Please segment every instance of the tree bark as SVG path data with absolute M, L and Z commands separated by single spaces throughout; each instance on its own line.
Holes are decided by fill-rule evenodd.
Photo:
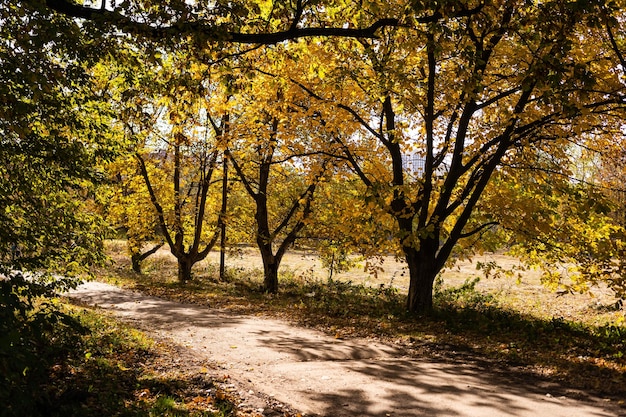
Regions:
M 269 244 L 260 244 L 259 246 L 263 262 L 264 268 L 264 290 L 269 293 L 278 293 L 278 270 L 280 263 L 280 259 L 273 255 L 271 245 Z
M 409 276 L 410 280 L 407 301 L 407 307 L 408 311 L 419 314 L 429 314 L 433 308 L 433 290 L 435 279 L 440 270 L 436 263 L 437 244 L 433 240 L 422 241 L 419 251 L 409 246 L 404 248 L 405 257 L 409 271 Z
M 192 268 L 195 262 L 190 258 L 186 256 L 178 258 L 178 279 L 179 283 L 184 284 L 191 280 L 192 276 Z

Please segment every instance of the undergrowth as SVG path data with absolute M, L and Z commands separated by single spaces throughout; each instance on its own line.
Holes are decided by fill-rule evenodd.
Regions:
M 219 392 L 210 379 L 201 379 L 178 372 L 177 367 L 168 365 L 168 356 L 162 354 L 163 348 L 140 332 L 99 313 L 88 309 L 57 304 L 56 308 L 68 320 L 73 322 L 72 326 L 56 324 L 40 335 L 47 341 L 38 347 L 38 353 L 42 359 L 30 363 L 38 369 L 25 368 L 19 377 L 13 375 L 13 383 L 27 389 L 18 392 L 14 390 L 11 397 L 2 396 L 3 406 L 0 410 L 0 416 L 14 417 L 31 416 L 69 417 L 132 416 L 150 417 L 154 416 L 217 417 L 235 416 L 234 399 L 223 393 L 213 397 L 205 395 L 207 391 Z M 198 404 L 199 395 L 204 399 L 204 404 Z M 8 394 L 6 384 L 2 391 Z

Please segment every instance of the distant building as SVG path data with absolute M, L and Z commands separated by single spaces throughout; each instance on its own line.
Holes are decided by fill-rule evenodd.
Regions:
M 422 156 L 417 154 L 411 155 L 402 155 L 402 165 L 405 172 L 412 176 L 417 178 L 422 177 L 425 171 L 426 158 Z M 446 175 L 448 171 L 448 165 L 445 161 L 435 169 L 435 176 L 442 177 Z
M 416 154 L 411 155 L 402 155 L 402 165 L 404 170 L 416 176 L 420 176 L 424 173 L 425 169 L 425 158 Z

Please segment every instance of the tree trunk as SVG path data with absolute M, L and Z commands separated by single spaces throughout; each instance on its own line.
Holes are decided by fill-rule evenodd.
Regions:
M 141 263 L 142 257 L 141 259 L 141 254 L 137 253 L 132 253 L 131 258 L 132 269 L 135 273 L 140 274 L 142 273 L 141 267 Z
M 277 263 L 273 262 L 264 265 L 264 288 L 266 292 L 273 293 L 278 293 L 278 269 L 279 265 Z
M 434 241 L 422 241 L 419 250 L 409 247 L 404 248 L 405 258 L 408 266 L 410 279 L 408 296 L 407 301 L 407 309 L 411 312 L 422 314 L 427 314 L 431 312 L 433 307 L 433 289 L 435 280 L 440 268 L 437 267 L 436 263 L 437 243 Z
M 278 271 L 280 260 L 273 255 L 271 245 L 265 244 L 259 245 L 264 267 L 264 290 L 269 293 L 278 293 Z
M 141 264 L 145 259 L 158 251 L 163 245 L 163 243 L 159 243 L 152 247 L 151 249 L 144 253 L 138 252 L 133 252 L 131 255 L 131 259 L 132 269 L 135 273 L 140 274 L 142 273 Z
M 228 207 L 228 162 L 225 152 L 223 158 L 223 168 L 222 191 L 222 203 L 221 210 L 218 221 L 220 228 L 220 256 L 219 277 L 221 281 L 225 281 L 226 277 L 225 263 L 226 243 L 226 223 L 224 219 L 226 215 L 226 211 Z
M 179 283 L 184 284 L 191 280 L 192 274 L 192 268 L 194 263 L 188 256 L 178 257 L 178 279 Z

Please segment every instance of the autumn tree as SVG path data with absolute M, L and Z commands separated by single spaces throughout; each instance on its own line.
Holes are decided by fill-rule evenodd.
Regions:
M 377 6 L 387 14 L 401 16 L 401 27 L 386 30 L 382 39 L 353 41 L 333 40 L 319 46 L 321 51 L 338 50 L 340 59 L 325 66 L 299 60 L 302 66 L 320 65 L 326 77 L 340 80 L 341 87 L 331 90 L 318 79 L 301 77 L 294 81 L 323 104 L 334 103 L 337 110 L 361 125 L 361 135 L 337 139 L 354 171 L 368 188 L 368 198 L 376 200 L 398 223 L 397 235 L 410 272 L 410 284 L 407 306 L 410 311 L 427 312 L 432 308 L 432 293 L 434 280 L 459 242 L 477 235 L 495 223 L 491 221 L 473 225 L 470 220 L 486 188 L 497 169 L 519 153 L 560 154 L 570 141 L 575 141 L 582 132 L 595 133 L 594 127 L 621 122 L 624 108 L 624 86 L 615 70 L 617 62 L 603 35 L 600 5 L 591 3 L 549 2 L 531 5 L 526 2 L 470 2 L 454 1 L 440 5 L 404 4 L 397 2 Z M 359 153 L 365 140 L 384 163 L 373 168 L 365 163 L 368 159 Z M 413 154 L 423 159 L 423 168 L 414 174 L 403 165 L 403 158 Z M 360 15 L 346 17 L 358 22 Z
M 221 122 L 212 127 L 210 112 L 215 111 L 211 104 L 224 101 L 224 97 L 211 90 L 216 86 L 207 84 L 205 79 L 197 74 L 208 68 L 196 62 L 190 68 L 181 51 L 157 61 L 156 73 L 142 73 L 148 77 L 137 83 L 144 88 L 138 88 L 130 103 L 134 103 L 123 112 L 126 131 L 135 147 L 134 156 L 143 182 L 155 211 L 158 224 L 164 239 L 178 263 L 178 280 L 183 283 L 191 279 L 192 266 L 207 257 L 219 237 L 218 224 L 221 220 L 219 205 L 218 178 L 218 158 L 220 154 L 219 142 L 223 133 Z M 126 81 L 132 86 L 136 83 L 131 79 Z M 213 199 L 212 188 L 217 197 Z
M 73 258 L 97 256 L 96 220 L 80 210 L 100 173 L 94 166 L 101 159 L 110 157 L 115 152 L 115 143 L 108 126 L 111 115 L 85 67 L 96 64 L 98 59 L 86 45 L 90 41 L 81 35 L 75 22 L 64 17 L 24 6 L 19 3 L 2 1 L 0 15 L 0 61 L 2 68 L 0 75 L 0 92 L 3 98 L 0 104 L 0 225 L 0 252 L 13 259 L 3 259 L 1 264 L 12 263 L 16 269 L 35 269 L 52 264 L 64 265 Z M 60 40 L 50 36 L 51 32 L 64 34 Z
M 93 83 L 88 70 L 100 59 L 89 44 L 100 36 L 94 29 L 88 38 L 74 21 L 44 9 L 17 1 L 1 0 L 0 5 L 0 154 L 0 385 L 0 400 L 4 405 L 3 412 L 13 415 L 34 415 L 43 401 L 38 378 L 47 376 L 49 357 L 41 352 L 49 342 L 50 328 L 68 326 L 72 322 L 50 302 L 42 301 L 78 284 L 77 275 L 85 272 L 87 265 L 103 260 L 101 247 L 103 226 L 99 218 L 90 210 L 95 187 L 101 175 L 97 168 L 99 162 L 110 158 L 116 151 L 115 139 L 108 127 L 112 116 L 100 90 Z M 110 44 L 102 39 L 100 52 L 106 52 Z
M 98 211 L 102 213 L 111 228 L 125 236 L 127 248 L 133 271 L 141 273 L 141 262 L 157 251 L 165 242 L 161 235 L 157 213 L 152 204 L 135 156 L 138 138 L 127 135 L 130 126 L 135 127 L 152 124 L 156 121 L 150 105 L 158 106 L 157 102 L 150 102 L 151 92 L 159 87 L 152 84 L 152 76 L 159 66 L 152 53 L 144 54 L 135 51 L 128 43 L 120 45 L 114 54 L 106 56 L 90 70 L 97 87 L 106 94 L 106 98 L 116 116 L 110 127 L 118 132 L 120 152 L 115 159 L 102 165 L 102 169 L 106 174 L 106 181 L 97 190 Z M 148 249 L 144 249 L 146 245 L 150 245 Z
M 410 311 L 427 312 L 432 306 L 432 288 L 435 277 L 460 242 L 479 234 L 494 223 L 473 224 L 471 218 L 497 168 L 527 151 L 558 155 L 570 141 L 578 141 L 582 132 L 589 138 L 602 137 L 602 127 L 622 123 L 624 102 L 623 63 L 623 3 L 617 2 L 555 0 L 550 2 L 457 0 L 442 2 L 296 2 L 280 5 L 276 2 L 228 2 L 156 5 L 126 3 L 118 8 L 77 6 L 64 0 L 47 0 L 46 6 L 64 14 L 93 22 L 100 28 L 136 34 L 137 39 L 173 43 L 172 36 L 187 40 L 200 50 L 211 44 L 251 43 L 297 47 L 280 41 L 307 38 L 297 44 L 301 52 L 284 51 L 296 70 L 284 75 L 320 103 L 318 113 L 311 113 L 311 120 L 324 120 L 325 129 L 334 129 L 328 145 L 343 152 L 343 156 L 367 188 L 366 198 L 385 208 L 398 224 L 396 235 L 410 270 L 410 285 L 407 306 Z M 423 170 L 410 174 L 402 163 L 404 155 L 423 158 Z M 363 151 L 375 156 L 374 163 Z
M 272 65 L 274 70 L 281 65 L 280 50 L 269 49 L 255 56 L 249 55 L 246 60 L 254 59 L 255 67 L 243 70 L 249 73 L 240 75 L 241 80 L 233 99 L 231 118 L 231 139 L 228 143 L 228 155 L 239 178 L 254 203 L 255 209 L 254 215 L 256 230 L 255 239 L 263 261 L 264 271 L 264 289 L 269 292 L 278 292 L 278 270 L 285 252 L 296 240 L 307 223 L 313 209 L 313 200 L 319 183 L 324 180 L 332 161 L 322 150 L 322 142 L 326 140 L 325 133 L 307 126 L 309 114 L 308 99 L 299 89 L 270 74 L 257 70 L 258 66 Z
M 99 199 L 108 224 L 117 231 L 124 234 L 126 238 L 127 247 L 131 260 L 131 265 L 134 272 L 141 273 L 141 265 L 144 260 L 158 251 L 165 243 L 160 232 L 160 226 L 157 213 L 153 206 L 135 156 L 130 154 L 122 154 L 114 161 L 106 165 L 105 169 L 109 175 L 108 185 L 99 189 Z

